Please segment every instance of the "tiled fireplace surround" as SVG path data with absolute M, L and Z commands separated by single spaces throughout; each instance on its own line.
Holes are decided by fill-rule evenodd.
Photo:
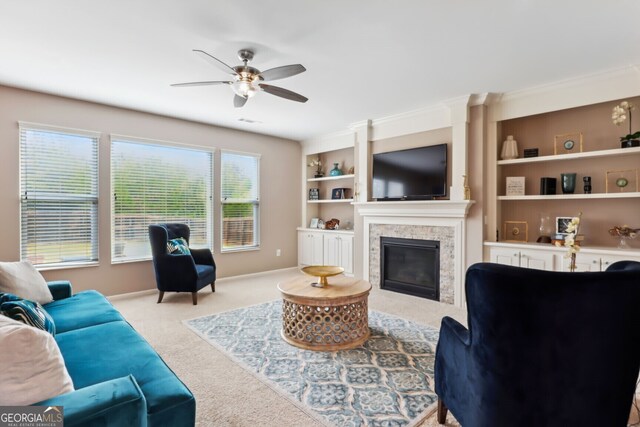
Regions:
M 380 287 L 380 236 L 391 237 L 434 240 L 440 242 L 440 301 L 462 307 L 464 303 L 463 284 L 465 244 L 466 240 L 466 216 L 472 201 L 442 201 L 378 202 L 355 203 L 359 213 L 363 218 L 363 277 L 371 282 L 372 286 Z

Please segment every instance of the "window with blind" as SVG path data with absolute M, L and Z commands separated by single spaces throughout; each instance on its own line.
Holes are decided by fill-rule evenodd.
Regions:
M 112 262 L 118 262 L 151 259 L 151 252 L 148 234 L 148 225 L 158 223 L 184 223 L 190 227 L 190 246 L 212 248 L 212 151 L 164 144 L 160 142 L 138 141 L 112 135 L 111 152 L 111 170 L 113 197 L 112 210 Z
M 221 155 L 221 187 L 222 227 L 222 251 L 257 249 L 259 245 L 259 165 L 260 157 L 257 155 L 223 151 Z
M 94 263 L 98 261 L 98 149 L 99 133 L 45 126 L 20 122 L 19 127 L 20 161 L 21 221 L 21 259 L 31 261 L 34 265 L 42 267 Z

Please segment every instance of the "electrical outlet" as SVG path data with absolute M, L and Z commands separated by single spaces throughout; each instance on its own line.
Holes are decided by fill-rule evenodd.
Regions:
M 282 250 L 278 249 L 276 251 L 276 256 L 279 256 L 277 257 L 281 256 L 281 251 Z

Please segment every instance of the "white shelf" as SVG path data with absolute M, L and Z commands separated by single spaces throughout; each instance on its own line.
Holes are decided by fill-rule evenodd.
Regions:
M 348 199 L 331 199 L 311 200 L 307 200 L 307 203 L 315 204 L 320 203 L 349 203 L 354 202 L 352 198 Z
M 536 200 L 560 200 L 583 199 L 617 199 L 640 198 L 640 192 L 628 192 L 624 193 L 603 193 L 581 194 L 567 194 L 545 195 L 534 195 L 512 196 L 497 196 L 498 200 L 504 201 L 519 200 L 517 201 Z
M 640 147 L 633 147 L 631 148 L 624 148 L 593 151 L 570 154 L 564 154 L 556 155 L 514 159 L 510 160 L 501 160 L 497 161 L 498 166 L 530 163 L 554 161 L 571 160 L 590 158 L 636 154 L 640 154 Z
M 352 179 L 354 178 L 354 174 L 347 174 L 345 175 L 331 176 L 316 178 L 308 178 L 307 181 L 310 182 L 328 181 L 332 181 L 344 179 Z

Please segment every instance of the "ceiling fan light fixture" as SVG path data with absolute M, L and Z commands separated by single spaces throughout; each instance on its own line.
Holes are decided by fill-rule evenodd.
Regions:
M 231 85 L 233 91 L 239 96 L 246 98 L 250 98 L 254 96 L 260 89 L 258 85 L 260 82 L 260 77 L 256 74 L 241 72 L 235 77 L 235 81 Z

